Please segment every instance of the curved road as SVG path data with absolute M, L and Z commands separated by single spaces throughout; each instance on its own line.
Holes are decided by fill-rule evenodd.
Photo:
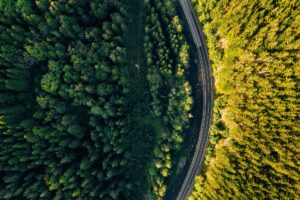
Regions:
M 178 193 L 176 200 L 186 200 L 191 190 L 193 185 L 194 179 L 198 172 L 202 163 L 204 156 L 209 137 L 209 132 L 211 121 L 212 111 L 213 93 L 212 80 L 211 69 L 209 61 L 207 49 L 206 49 L 204 37 L 199 23 L 195 14 L 192 6 L 189 0 L 180 0 L 180 4 L 186 19 L 194 42 L 197 49 L 197 55 L 199 63 L 199 73 L 198 71 L 199 82 L 202 83 L 202 98 L 203 98 L 201 123 L 198 138 L 194 152 L 194 154 L 186 175 Z

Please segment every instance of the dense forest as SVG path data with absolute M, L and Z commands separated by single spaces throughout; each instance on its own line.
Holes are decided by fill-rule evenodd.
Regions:
M 252 0 L 213 0 L 209 1 L 199 0 L 193 0 L 194 4 L 205 32 L 214 74 L 217 97 L 214 104 L 214 114 L 210 140 L 203 172 L 196 178 L 194 188 L 189 200 L 208 199 L 300 199 L 300 126 L 299 122 L 300 104 L 299 90 L 300 76 L 300 31 L 300 1 L 294 0 L 287 1 L 283 0 L 274 1 Z
M 160 131 L 158 141 L 154 149 L 154 156 L 153 169 L 151 169 L 151 181 L 157 200 L 161 199 L 164 195 L 167 189 L 166 183 L 171 171 L 173 165 L 172 160 L 173 154 L 178 150 L 183 140 L 181 133 L 191 116 L 189 112 L 191 108 L 192 100 L 190 96 L 191 90 L 189 83 L 183 78 L 188 64 L 188 46 L 184 41 L 181 33 L 182 27 L 179 22 L 178 16 L 174 16 L 175 10 L 171 3 L 164 5 L 153 1 L 157 3 L 148 4 L 146 8 L 149 12 L 146 22 L 145 35 L 144 41 L 146 59 L 146 63 L 148 70 L 147 79 L 149 83 L 150 87 L 152 101 L 151 106 L 154 116 L 162 119 L 165 128 Z
M 131 8 L 127 0 L 65 0 L 61 1 L 47 0 L 0 0 L 0 199 L 51 199 L 61 200 L 80 199 L 84 200 L 101 199 L 163 199 L 175 164 L 174 159 L 183 141 L 183 132 L 187 129 L 192 103 L 191 88 L 186 78 L 186 71 L 188 67 L 188 46 L 183 37 L 180 23 L 175 8 L 175 1 L 167 0 L 153 0 L 141 1 L 144 5 L 144 24 L 142 28 L 142 51 L 137 66 L 132 63 L 129 37 L 134 38 L 137 34 L 128 27 L 132 12 L 137 11 Z

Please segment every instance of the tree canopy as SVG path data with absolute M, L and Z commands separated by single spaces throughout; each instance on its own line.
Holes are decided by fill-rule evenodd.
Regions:
M 299 127 L 299 81 L 300 76 L 299 65 L 300 45 L 299 34 L 300 26 L 299 21 L 300 1 L 263 1 L 257 0 L 249 1 L 225 0 L 218 1 L 214 0 L 208 2 L 199 0 L 193 1 L 206 35 L 210 58 L 213 64 L 216 90 L 218 96 L 215 102 L 213 124 L 211 130 L 211 138 L 203 174 L 195 179 L 195 187 L 189 199 L 300 199 L 299 189 L 300 185 L 299 150 L 300 142 Z
M 192 103 L 191 88 L 186 78 L 188 47 L 183 37 L 175 8 L 175 2 L 168 0 L 152 0 L 145 2 L 146 23 L 143 38 L 145 61 L 143 68 L 145 84 L 140 85 L 132 79 L 141 74 L 131 70 L 136 67 L 127 61 L 128 49 L 125 36 L 128 32 L 129 10 L 124 0 L 70 0 L 66 1 L 44 0 L 0 0 L 0 199 L 46 199 L 61 200 L 80 199 L 84 200 L 101 199 L 142 199 L 149 195 L 155 199 L 163 198 L 174 167 L 174 156 L 182 146 L 184 130 L 188 127 Z M 134 96 L 136 91 L 144 91 Z

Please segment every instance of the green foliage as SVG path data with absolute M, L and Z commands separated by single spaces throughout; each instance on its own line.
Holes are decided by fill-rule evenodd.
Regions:
M 127 135 L 125 129 L 126 123 L 117 123 L 125 118 L 123 92 L 126 88 L 126 81 L 121 81 L 120 67 L 123 49 L 121 41 L 116 41 L 112 38 L 101 37 L 101 32 L 108 31 L 99 29 L 103 23 L 111 24 L 115 27 L 120 27 L 124 17 L 121 13 L 122 6 L 119 2 L 101 1 L 81 1 L 64 3 L 47 0 L 43 1 L 1 1 L 0 5 L 1 21 L 1 51 L 0 58 L 2 67 L 1 72 L 1 95 L 0 99 L 1 125 L 0 142 L 1 140 L 0 169 L 1 178 L 0 185 L 0 196 L 7 199 L 100 199 L 104 197 L 117 199 L 124 195 L 126 178 L 126 157 L 123 153 L 127 146 L 123 138 Z M 90 8 L 104 7 L 109 5 L 112 16 L 98 21 L 94 15 L 90 12 Z M 119 28 L 109 31 L 113 35 L 123 35 Z M 105 166 L 102 161 L 108 163 L 112 163 L 112 166 Z M 96 86 L 104 89 L 97 93 Z M 108 146 L 107 151 L 102 150 L 104 145 Z M 90 137 L 90 132 L 98 137 Z M 119 162 L 125 163 L 120 167 Z M 95 123 L 88 123 L 94 119 Z
M 154 116 L 160 118 L 164 122 L 164 126 L 157 138 L 157 143 L 154 148 L 154 158 L 152 166 L 150 180 L 155 199 L 162 199 L 165 195 L 169 179 L 172 174 L 172 170 L 176 165 L 173 161 L 175 154 L 179 149 L 183 140 L 182 133 L 186 128 L 191 115 L 190 114 L 192 102 L 190 85 L 185 78 L 185 70 L 188 65 L 188 47 L 184 40 L 181 25 L 174 9 L 176 3 L 172 1 L 150 1 L 145 8 L 148 12 L 146 20 L 144 42 L 146 61 L 148 69 L 146 78 L 149 84 L 149 88 L 151 97 L 151 111 Z
M 52 74 L 49 73 L 45 74 L 41 80 L 41 86 L 44 91 L 50 93 L 54 93 L 55 95 L 55 93 L 59 87 L 60 83 L 59 81 L 59 77 L 58 77 L 51 73 Z
M 219 95 L 215 103 L 213 124 L 211 128 L 211 138 L 203 174 L 196 179 L 195 187 L 189 199 L 300 199 L 299 186 L 299 129 L 299 86 L 299 56 L 300 44 L 298 35 L 299 29 L 299 11 L 300 5 L 299 1 L 212 1 L 208 2 L 199 0 L 196 5 L 200 20 L 204 25 L 204 31 L 207 36 L 210 58 L 213 62 L 213 67 L 216 88 Z
M 192 103 L 191 88 L 185 77 L 185 71 L 188 66 L 188 47 L 183 38 L 180 22 L 176 15 L 174 1 L 154 0 L 145 7 L 147 31 L 144 36 L 146 49 L 144 53 L 151 62 L 144 66 L 144 75 L 133 73 L 131 63 L 125 59 L 129 51 L 124 44 L 128 14 L 124 1 L 98 0 L 87 1 L 83 0 L 56 1 L 52 0 L 26 0 L 8 1 L 0 0 L 0 145 L 0 199 L 80 199 L 84 200 L 99 199 L 142 199 L 149 194 L 157 199 L 161 199 L 165 194 L 174 165 L 173 160 L 183 141 L 183 131 L 187 128 Z M 144 79 L 140 86 L 137 75 Z M 149 182 L 149 187 L 145 187 L 145 182 Z

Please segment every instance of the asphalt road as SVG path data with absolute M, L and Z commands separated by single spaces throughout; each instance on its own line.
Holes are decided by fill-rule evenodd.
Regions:
M 194 152 L 192 160 L 189 167 L 186 175 L 178 193 L 176 200 L 186 200 L 193 186 L 194 180 L 198 172 L 203 161 L 204 156 L 206 147 L 209 139 L 209 133 L 211 121 L 212 113 L 213 92 L 212 81 L 212 76 L 211 69 L 209 61 L 207 47 L 206 49 L 203 33 L 201 27 L 193 10 L 190 0 L 180 0 L 180 4 L 186 19 L 194 42 L 197 49 L 197 54 L 199 66 L 198 75 L 199 81 L 202 87 L 202 112 L 201 123 L 198 138 Z

